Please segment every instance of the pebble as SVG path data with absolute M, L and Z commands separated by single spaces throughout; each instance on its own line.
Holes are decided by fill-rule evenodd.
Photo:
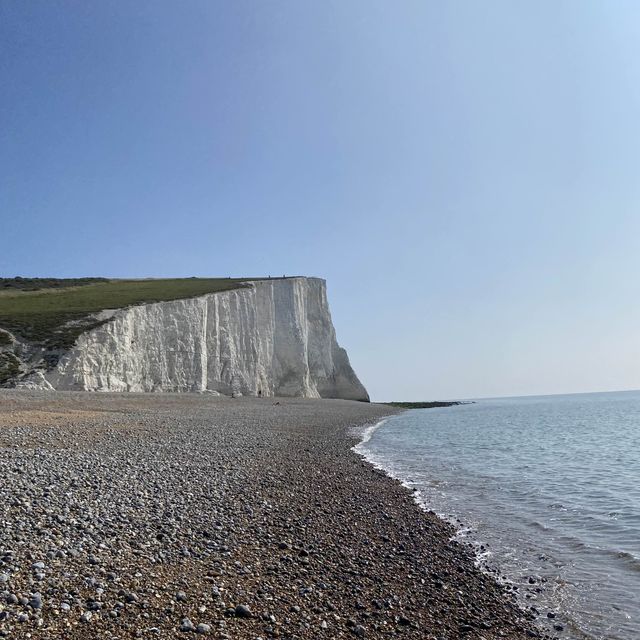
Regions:
M 190 632 L 194 631 L 195 628 L 192 622 L 189 618 L 184 618 L 181 622 L 180 627 L 180 631 L 185 632 Z
M 38 609 L 42 608 L 42 597 L 40 593 L 37 592 L 32 594 L 30 599 L 29 602 L 29 606 L 30 606 L 34 609 Z

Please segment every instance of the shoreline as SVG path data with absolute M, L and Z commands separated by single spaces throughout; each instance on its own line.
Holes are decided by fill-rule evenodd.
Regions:
M 98 394 L 7 391 L 0 393 L 0 471 L 8 480 L 0 490 L 0 577 L 0 636 L 11 638 L 128 638 L 189 637 L 189 633 L 220 639 L 394 637 L 448 640 L 543 637 L 529 614 L 518 607 L 513 596 L 475 565 L 474 554 L 453 539 L 454 527 L 416 504 L 410 490 L 351 451 L 361 441 L 353 429 L 371 427 L 399 411 L 388 406 L 344 401 L 283 399 L 219 398 L 181 394 Z
M 416 506 L 422 511 L 433 515 L 452 527 L 453 531 L 451 539 L 470 550 L 475 560 L 475 566 L 481 571 L 512 593 L 517 593 L 516 601 L 523 611 L 530 609 L 537 612 L 537 616 L 533 620 L 540 623 L 536 625 L 543 638 L 556 638 L 553 631 L 549 626 L 556 621 L 554 617 L 551 621 L 541 618 L 542 614 L 538 608 L 532 606 L 527 600 L 530 596 L 530 585 L 522 584 L 505 576 L 499 564 L 493 564 L 486 559 L 490 551 L 485 547 L 486 541 L 480 538 L 468 538 L 471 530 L 468 526 L 463 524 L 458 515 L 440 512 L 435 510 L 424 497 L 422 490 L 416 488 L 412 482 L 404 478 L 381 460 L 372 455 L 366 446 L 375 432 L 392 418 L 403 413 L 409 409 L 401 409 L 398 413 L 368 427 L 362 431 L 362 439 L 350 449 L 375 469 L 383 473 L 391 480 L 398 483 L 410 493 Z M 575 632 L 580 633 L 576 628 Z

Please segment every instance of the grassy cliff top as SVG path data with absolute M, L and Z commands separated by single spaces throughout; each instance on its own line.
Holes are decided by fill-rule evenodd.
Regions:
M 5 329 L 22 339 L 49 349 L 69 349 L 80 334 L 100 324 L 91 316 L 101 311 L 148 303 L 177 300 L 243 287 L 243 283 L 258 278 L 203 278 L 112 280 L 97 278 L 69 279 L 37 278 L 32 279 L 16 278 L 1 278 L 0 283 L 0 329 Z

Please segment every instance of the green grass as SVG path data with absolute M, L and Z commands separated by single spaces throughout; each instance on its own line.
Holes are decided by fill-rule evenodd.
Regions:
M 13 289 L 31 291 L 50 288 L 59 288 L 73 286 L 80 286 L 100 282 L 107 282 L 107 278 L 76 278 L 70 279 L 48 278 L 25 278 L 20 276 L 12 278 L 0 278 L 0 290 L 5 289 Z
M 49 350 L 69 349 L 80 334 L 99 325 L 90 315 L 106 309 L 112 309 L 141 304 L 187 298 L 238 288 L 249 279 L 213 278 L 184 278 L 180 279 L 134 280 L 109 280 L 89 283 L 72 281 L 73 286 L 56 286 L 35 290 L 21 290 L 10 287 L 0 291 L 0 327 L 31 343 L 40 345 Z M 67 327 L 68 322 L 78 323 Z M 46 282 L 51 279 L 39 279 Z

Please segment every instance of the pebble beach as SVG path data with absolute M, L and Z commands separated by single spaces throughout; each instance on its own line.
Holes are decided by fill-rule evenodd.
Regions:
M 453 540 L 454 527 L 415 505 L 411 492 L 350 451 L 358 441 L 358 431 L 397 411 L 387 406 L 336 400 L 229 398 L 206 395 L 54 393 L 2 390 L 0 394 L 0 637 L 23 639 L 104 639 L 205 637 L 221 639 L 415 638 L 437 640 L 542 637 L 530 615 L 518 608 L 513 593 L 476 567 L 471 550 Z

